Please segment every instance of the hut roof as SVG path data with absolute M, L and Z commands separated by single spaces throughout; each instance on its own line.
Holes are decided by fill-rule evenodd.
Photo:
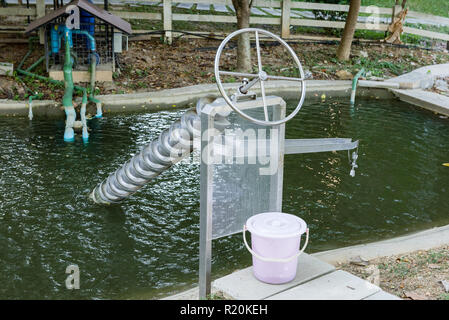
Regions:
M 86 0 L 74 0 L 69 3 L 61 7 L 42 17 L 31 22 L 26 29 L 24 33 L 29 33 L 64 15 L 67 15 L 66 8 L 71 5 L 74 5 L 87 12 L 127 34 L 131 34 L 132 32 L 131 25 L 124 20 L 98 7 L 91 3 Z

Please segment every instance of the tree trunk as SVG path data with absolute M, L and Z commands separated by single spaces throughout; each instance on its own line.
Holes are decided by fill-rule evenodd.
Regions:
M 361 4 L 361 0 L 350 0 L 350 6 L 343 33 L 343 36 L 337 51 L 337 58 L 344 61 L 350 59 L 351 46 L 353 39 L 354 34 L 356 27 L 357 20 Z
M 250 40 L 250 33 L 244 33 L 238 36 L 237 59 L 237 71 L 242 72 L 251 72 L 251 63 Z M 237 21 L 237 25 L 238 29 L 249 28 L 250 10 L 251 2 L 248 0 L 232 0 L 232 2 L 236 12 Z

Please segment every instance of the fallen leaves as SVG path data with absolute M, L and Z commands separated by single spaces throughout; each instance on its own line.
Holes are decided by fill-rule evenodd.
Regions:
M 427 297 L 414 292 L 404 292 L 404 297 L 413 300 L 428 300 L 428 298 Z
M 188 86 L 203 83 L 214 83 L 213 67 L 216 49 L 220 42 L 203 39 L 180 39 L 174 42 L 171 46 L 161 43 L 159 39 L 145 41 L 129 41 L 129 50 L 122 53 L 119 60 L 121 67 L 121 72 L 116 72 L 114 76 L 115 86 L 103 84 L 98 84 L 101 94 L 107 94 L 114 93 L 119 94 L 135 92 L 150 91 Z M 347 78 L 351 78 L 363 63 L 368 72 L 372 72 L 372 79 L 379 78 L 388 78 L 400 73 L 406 72 L 417 67 L 431 64 L 433 60 L 437 59 L 437 63 L 444 63 L 449 61 L 449 56 L 422 50 L 394 48 L 382 46 L 375 46 L 357 45 L 358 57 L 346 65 L 335 59 L 335 45 L 316 44 L 305 47 L 303 43 L 291 43 L 292 47 L 305 67 L 310 70 L 306 77 L 318 80 L 326 80 L 337 79 L 336 71 L 345 71 Z M 262 59 L 265 67 L 271 68 L 270 72 L 290 73 L 287 61 L 292 58 L 282 50 L 282 46 L 269 46 L 262 46 Z M 32 89 L 43 93 L 43 99 L 60 101 L 64 91 L 63 87 L 53 87 L 41 81 L 36 81 L 35 86 L 31 81 L 26 84 Z M 7 61 L 17 65 L 28 50 L 27 44 L 12 44 L 7 46 L 12 50 L 0 50 L 0 61 Z M 222 56 L 222 66 L 231 67 L 236 63 L 234 50 L 225 50 Z M 28 59 L 25 68 L 38 59 L 43 53 L 43 47 L 38 47 Z M 12 97 L 12 93 L 0 92 L 0 98 Z M 14 92 L 14 96 L 20 95 L 20 92 Z M 417 64 L 411 68 L 411 62 Z
M 405 254 L 393 256 L 389 256 L 373 259 L 369 261 L 361 256 L 352 257 L 348 263 L 338 266 L 338 268 L 349 272 L 375 284 L 379 281 L 378 286 L 384 290 L 405 299 L 416 300 L 433 300 L 440 299 L 445 300 L 449 299 L 449 245 L 438 248 L 424 251 L 422 250 Z

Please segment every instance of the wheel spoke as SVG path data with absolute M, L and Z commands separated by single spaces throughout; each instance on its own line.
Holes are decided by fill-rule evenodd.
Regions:
M 260 49 L 259 36 L 258 31 L 255 31 L 255 35 L 256 45 L 257 55 L 258 65 L 259 73 L 264 70 L 262 68 L 261 56 Z
M 253 78 L 258 77 L 258 74 L 243 73 L 239 72 L 223 71 L 219 71 L 219 74 L 222 75 L 227 75 L 241 77 Z
M 214 72 L 218 88 L 224 99 L 232 109 L 238 113 L 242 117 L 259 125 L 280 125 L 293 118 L 299 111 L 303 103 L 305 96 L 305 88 L 306 84 L 303 70 L 300 62 L 295 52 L 284 40 L 272 33 L 261 29 L 251 28 L 244 29 L 235 31 L 227 36 L 220 45 L 215 56 Z M 255 75 L 252 70 L 246 72 L 220 71 L 220 59 L 223 50 L 229 41 L 235 37 L 246 32 L 252 34 L 254 31 L 257 59 L 257 66 L 258 70 Z M 266 94 L 265 82 L 269 80 L 280 80 L 298 82 L 301 87 L 300 93 L 301 95 L 297 107 L 288 116 L 284 116 L 281 120 L 274 113 L 270 118 L 270 111 Z M 276 40 L 286 48 L 288 52 L 292 57 L 299 70 L 299 77 L 294 77 L 269 75 L 263 70 L 261 42 L 260 35 L 270 37 Z M 258 119 L 250 116 L 240 109 L 237 102 L 239 97 L 243 95 L 247 95 L 250 89 L 260 81 L 261 97 L 259 104 L 264 106 L 264 120 L 260 115 Z M 229 98 L 228 94 L 223 86 L 222 79 L 225 76 L 230 76 L 242 79 L 242 83 L 238 88 L 236 93 Z
M 264 110 L 265 121 L 269 121 L 268 115 L 268 111 L 267 106 L 265 92 L 264 81 L 261 80 L 260 82 L 262 98 L 263 102 Z
M 281 76 L 275 76 L 267 75 L 267 79 L 276 80 L 281 80 L 298 81 L 304 81 L 304 79 L 302 78 L 287 77 Z

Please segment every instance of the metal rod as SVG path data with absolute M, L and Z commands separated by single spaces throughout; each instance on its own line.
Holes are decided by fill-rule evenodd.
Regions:
M 280 80 L 297 81 L 304 81 L 304 79 L 303 78 L 287 77 L 281 76 L 277 76 L 267 75 L 267 79 L 276 80 Z
M 201 161 L 200 168 L 201 173 L 200 190 L 200 231 L 199 266 L 199 299 L 206 299 L 211 292 L 211 268 L 212 246 L 212 215 L 213 175 L 213 165 L 208 165 L 205 161 Z M 206 130 L 206 141 L 201 140 L 201 155 L 209 153 L 205 153 L 207 146 L 213 146 L 213 138 L 211 134 L 211 130 Z M 209 116 L 201 116 L 201 126 L 209 129 L 213 128 L 213 117 Z
M 259 37 L 258 31 L 256 29 L 255 33 L 256 47 L 258 64 L 258 68 L 259 74 L 262 74 L 263 70 L 263 66 L 262 65 L 260 48 Z M 264 83 L 263 79 L 260 79 L 260 83 L 262 98 L 263 102 L 264 114 L 265 121 L 269 121 L 268 113 L 268 109 L 266 101 L 265 90 Z
M 239 86 L 239 90 L 242 94 L 246 94 L 250 88 L 256 84 L 260 79 L 259 77 L 256 77 L 245 85 L 244 85 L 240 87 Z
M 258 77 L 258 74 L 243 73 L 239 72 L 223 71 L 219 71 L 219 74 L 224 75 L 229 75 L 241 77 L 251 78 Z

